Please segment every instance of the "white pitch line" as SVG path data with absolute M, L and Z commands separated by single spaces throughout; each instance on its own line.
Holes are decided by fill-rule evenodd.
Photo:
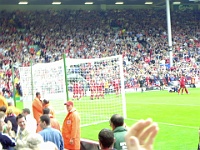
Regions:
M 158 124 L 162 124 L 170 126 L 180 127 L 194 129 L 199 129 L 199 127 L 185 126 L 183 125 L 173 124 L 162 122 L 157 122 Z M 138 119 L 125 118 L 127 119 L 125 120 L 129 120 L 138 121 Z
M 135 102 L 132 102 L 128 104 L 135 104 L 148 105 L 168 105 L 181 106 L 187 106 L 196 107 L 200 107 L 200 105 L 188 104 L 176 104 L 162 103 L 143 103 L 137 102 L 139 103 Z

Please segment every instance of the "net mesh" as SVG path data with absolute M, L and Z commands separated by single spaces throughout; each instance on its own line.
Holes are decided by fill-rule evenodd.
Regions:
M 50 104 L 52 105 L 56 113 L 56 117 L 61 123 L 66 115 L 66 110 L 63 104 L 66 100 L 66 88 L 65 84 L 68 83 L 68 93 L 70 100 L 73 100 L 75 108 L 77 109 L 80 115 L 81 119 L 81 125 L 85 126 L 102 122 L 108 121 L 110 117 L 114 114 L 120 114 L 126 117 L 125 97 L 123 73 L 122 56 L 115 56 L 111 57 L 105 58 L 99 59 L 70 59 L 66 58 L 66 68 L 67 82 L 65 82 L 65 76 L 64 65 L 63 60 L 57 62 L 45 64 L 37 64 L 32 67 L 32 76 L 31 73 L 31 67 L 24 67 L 20 68 L 20 82 L 23 91 L 23 95 L 24 107 L 31 108 L 33 98 L 34 100 L 35 93 L 39 91 L 44 98 L 50 100 Z

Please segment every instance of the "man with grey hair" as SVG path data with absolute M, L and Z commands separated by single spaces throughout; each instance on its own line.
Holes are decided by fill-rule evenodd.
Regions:
M 43 143 L 42 143 L 40 147 L 41 150 L 45 149 L 52 150 L 58 150 L 57 146 L 55 146 L 57 145 L 52 142 L 48 141 Z
M 40 134 L 36 133 L 34 133 L 30 134 L 27 138 L 27 147 L 33 150 L 36 149 L 40 149 L 41 146 L 44 142 L 43 138 Z

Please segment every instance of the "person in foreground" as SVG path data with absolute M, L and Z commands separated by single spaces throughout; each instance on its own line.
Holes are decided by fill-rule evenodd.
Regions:
M 5 122 L 4 123 L 5 115 L 4 116 L 3 112 L 0 112 L 3 114 L 0 114 L 1 118 L 0 116 L 0 142 L 2 145 L 3 149 L 9 150 L 13 150 L 13 148 L 16 144 L 14 139 L 13 139 L 7 134 L 3 133 L 4 126 Z
M 44 142 L 43 138 L 40 134 L 36 133 L 31 133 L 27 138 L 27 140 L 26 147 L 23 149 L 28 148 L 30 148 L 32 150 L 43 150 L 39 147 L 42 147 L 40 146 L 44 144 Z
M 110 125 L 113 131 L 115 139 L 114 148 L 118 150 L 122 150 L 127 149 L 125 140 L 125 136 L 127 132 L 127 130 L 124 126 L 124 118 L 118 114 L 114 114 L 110 119 Z
M 157 134 L 159 129 L 157 123 L 154 123 L 151 118 L 146 120 L 140 120 L 131 127 L 130 128 L 127 133 L 125 137 L 126 142 L 128 150 L 153 150 L 153 143 L 155 138 Z
M 31 113 L 30 109 L 28 108 L 24 108 L 22 114 L 25 116 L 26 120 L 26 129 L 31 132 L 33 133 L 37 133 L 36 132 L 37 123 L 35 119 Z
M 80 117 L 77 111 L 74 107 L 74 103 L 72 101 L 68 101 L 63 105 L 67 105 L 66 106 L 68 113 L 63 123 L 62 130 L 62 134 L 64 141 L 64 148 L 70 150 L 80 150 Z
M 16 144 L 15 149 L 18 150 L 23 149 L 21 148 L 26 148 L 27 146 L 27 139 L 30 134 L 33 133 L 28 127 L 27 129 L 26 120 L 26 119 L 24 115 L 23 114 L 19 114 L 16 118 L 17 123 L 19 127 L 19 129 L 17 133 L 16 140 Z
M 115 150 L 113 147 L 115 140 L 113 131 L 109 129 L 105 129 L 105 128 L 101 130 L 98 135 L 100 149 L 103 150 Z
M 49 141 L 54 143 L 57 147 L 60 150 L 64 150 L 64 144 L 62 136 L 60 131 L 51 127 L 50 124 L 50 117 L 47 115 L 42 115 L 40 118 L 40 125 L 43 130 L 38 133 L 43 137 L 44 142 L 45 142 Z
M 50 125 L 51 127 L 60 131 L 60 125 L 57 119 L 52 116 L 52 114 L 50 114 L 50 110 L 47 106 L 47 108 L 44 108 L 43 111 L 43 115 L 48 115 L 50 118 Z M 38 124 L 36 132 L 37 132 L 37 133 L 41 131 L 42 129 L 40 125 L 41 124 Z

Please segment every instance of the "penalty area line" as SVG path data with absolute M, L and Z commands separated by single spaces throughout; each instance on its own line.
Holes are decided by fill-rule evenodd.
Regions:
M 199 127 L 195 127 L 182 125 L 174 124 L 162 122 L 158 122 L 156 123 L 170 126 L 179 127 L 186 128 L 195 129 L 199 129 Z M 127 120 L 140 121 L 137 119 L 126 118 L 126 120 Z

